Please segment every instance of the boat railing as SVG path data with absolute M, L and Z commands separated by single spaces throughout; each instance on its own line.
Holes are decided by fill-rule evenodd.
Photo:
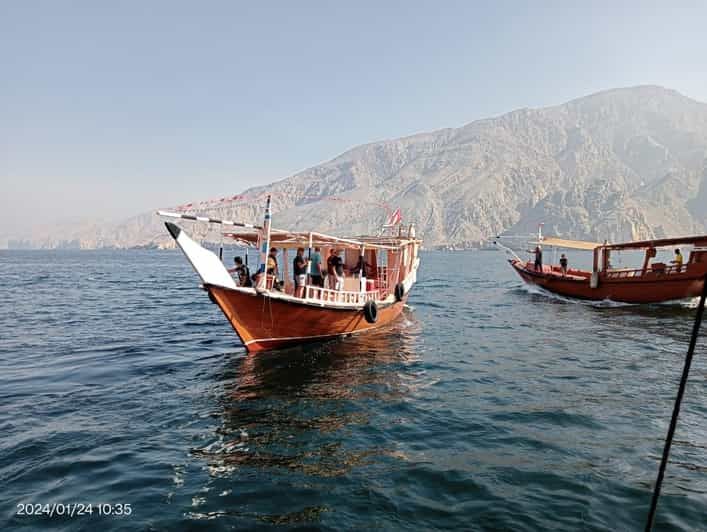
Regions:
M 305 300 L 331 303 L 350 304 L 363 304 L 368 301 L 374 301 L 378 298 L 379 290 L 367 291 L 351 291 L 335 290 L 312 285 L 307 285 L 305 293 Z
M 379 266 L 377 269 L 377 279 L 378 289 L 380 292 L 380 297 L 384 299 L 386 297 L 390 294 L 391 283 L 393 286 L 397 283 L 399 268 L 390 268 L 386 266 Z
M 688 265 L 683 264 L 682 266 L 672 265 L 667 265 L 663 263 L 654 263 L 646 270 L 640 269 L 624 269 L 610 270 L 606 271 L 604 275 L 606 279 L 625 279 L 639 277 L 649 273 L 664 275 L 669 275 L 683 273 L 687 272 Z

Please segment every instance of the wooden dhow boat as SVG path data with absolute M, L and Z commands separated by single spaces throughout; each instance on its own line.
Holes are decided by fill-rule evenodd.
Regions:
M 707 235 L 659 239 L 621 243 L 600 243 L 570 240 L 552 237 L 543 237 L 539 231 L 539 239 L 531 245 L 591 251 L 593 255 L 592 271 L 571 268 L 567 269 L 555 264 L 536 266 L 535 261 L 524 261 L 514 254 L 509 263 L 524 281 L 562 296 L 587 300 L 608 300 L 633 304 L 658 303 L 696 297 L 701 294 L 707 274 Z M 644 251 L 642 268 L 614 268 L 611 264 L 611 252 L 628 251 Z M 651 262 L 663 247 L 681 258 L 667 262 Z M 689 246 L 687 260 L 682 259 Z
M 223 312 L 247 350 L 253 352 L 345 336 L 381 327 L 395 320 L 401 313 L 416 279 L 421 241 L 417 239 L 412 225 L 403 233 L 399 208 L 389 219 L 380 236 L 342 238 L 315 232 L 296 232 L 271 229 L 271 202 L 268 196 L 263 226 L 187 214 L 158 211 L 159 216 L 220 225 L 223 237 L 237 245 L 255 247 L 260 251 L 258 269 L 252 278 L 253 286 L 242 286 L 231 275 L 222 262 L 222 247 L 218 256 L 195 241 L 177 223 L 165 222 L 166 227 L 201 279 L 203 288 Z M 320 249 L 322 269 L 326 270 L 328 257 L 333 249 L 337 251 L 345 268 L 338 284 L 330 288 L 312 283 L 312 276 L 308 274 L 305 286 L 296 295 L 293 279 L 288 273 L 289 260 L 294 259 L 297 248 L 305 248 L 309 257 L 314 249 Z M 269 251 L 276 247 L 284 275 L 284 282 L 267 270 Z M 226 233 L 227 227 L 234 229 Z

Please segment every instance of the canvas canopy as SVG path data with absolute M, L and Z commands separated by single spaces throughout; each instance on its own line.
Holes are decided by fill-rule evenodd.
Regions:
M 413 241 L 412 239 L 387 237 L 374 238 L 370 237 L 337 237 L 315 232 L 293 232 L 278 230 L 272 230 L 270 237 L 270 247 L 292 248 L 303 247 L 335 247 L 360 249 L 358 248 L 395 250 Z M 230 237 L 235 241 L 245 245 L 256 246 L 259 236 L 259 232 L 234 232 L 224 233 L 224 237 Z
M 397 250 L 405 245 L 420 241 L 416 239 L 399 236 L 386 236 L 374 237 L 370 236 L 350 237 L 337 237 L 316 232 L 297 232 L 275 229 L 271 229 L 270 236 L 270 247 L 294 248 L 301 247 L 327 247 L 380 249 L 391 250 Z M 262 227 L 244 222 L 211 218 L 211 217 L 165 211 L 158 211 L 157 214 L 164 217 L 189 220 L 199 222 L 233 227 L 244 228 L 244 231 L 223 232 L 223 236 L 228 237 L 243 245 L 256 246 Z
M 598 247 L 602 246 L 602 244 L 594 242 L 564 239 L 553 237 L 543 237 L 542 241 L 531 242 L 535 245 L 543 245 L 555 247 L 561 247 L 570 249 L 589 250 L 593 250 Z
M 642 249 L 652 247 L 656 248 L 663 247 L 672 247 L 682 245 L 693 245 L 696 247 L 707 247 L 707 235 L 702 235 L 700 236 L 692 236 L 669 238 L 630 242 L 624 243 L 609 244 L 603 247 L 609 250 L 636 249 Z

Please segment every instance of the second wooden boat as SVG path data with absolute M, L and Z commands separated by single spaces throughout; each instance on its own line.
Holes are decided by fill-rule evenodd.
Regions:
M 554 264 L 537 266 L 535 261 L 523 261 L 517 255 L 508 262 L 525 282 L 566 297 L 590 300 L 608 300 L 627 303 L 658 303 L 700 296 L 707 273 L 707 235 L 659 239 L 622 243 L 604 244 L 547 237 L 540 237 L 534 245 L 593 251 L 593 267 L 591 271 L 578 269 L 563 269 L 561 265 Z M 611 252 L 629 250 L 645 252 L 641 268 L 614 268 L 611 264 Z M 652 262 L 660 248 L 668 249 L 676 257 L 670 262 Z M 687 260 L 683 260 L 683 254 L 687 254 Z

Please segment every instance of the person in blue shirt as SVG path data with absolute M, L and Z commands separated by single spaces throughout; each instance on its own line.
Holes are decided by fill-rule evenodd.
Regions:
M 314 251 L 309 259 L 310 271 L 310 281 L 311 285 L 315 286 L 324 287 L 324 282 L 322 273 L 320 248 L 315 246 Z

